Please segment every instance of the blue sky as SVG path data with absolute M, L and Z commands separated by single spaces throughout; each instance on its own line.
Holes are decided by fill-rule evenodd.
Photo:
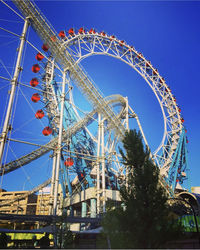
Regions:
M 99 31 L 103 30 L 107 33 L 111 35 L 113 34 L 121 40 L 125 40 L 127 44 L 132 45 L 148 59 L 164 78 L 176 97 L 177 101 L 181 108 L 181 112 L 184 118 L 188 136 L 188 153 L 189 167 L 191 171 L 191 186 L 199 186 L 199 164 L 200 160 L 199 147 L 200 136 L 199 127 L 199 115 L 200 111 L 199 98 L 199 68 L 200 48 L 199 50 L 200 38 L 199 28 L 200 20 L 200 2 L 194 1 L 112 1 L 36 1 L 36 3 L 43 13 L 58 32 L 64 29 L 85 27 L 86 28 L 95 28 Z M 120 94 L 128 97 L 131 106 L 139 116 L 145 133 L 149 142 L 154 150 L 159 143 L 162 136 L 162 116 L 157 102 L 152 92 L 145 82 L 130 68 L 122 63 L 110 58 L 93 57 L 82 62 L 85 68 L 105 95 L 116 94 Z M 4 6 L 1 13 L 0 9 L 0 18 L 14 20 L 15 18 Z M 42 44 L 38 37 L 31 31 L 31 36 L 30 40 L 38 46 Z M 29 61 L 35 61 L 31 57 L 31 51 L 29 57 Z M 19 29 L 16 27 L 9 27 L 12 29 Z M 1 50 L 3 56 L 5 52 Z

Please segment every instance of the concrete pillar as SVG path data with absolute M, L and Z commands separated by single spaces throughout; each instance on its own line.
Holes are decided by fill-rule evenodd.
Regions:
M 83 201 L 82 204 L 82 210 L 81 217 L 86 217 L 87 213 L 87 205 L 86 201 Z
M 86 201 L 84 201 L 80 204 L 82 205 L 81 210 L 81 217 L 86 217 L 87 215 L 87 205 Z M 81 223 L 80 226 L 80 230 L 82 230 L 80 231 L 85 230 L 85 223 Z
M 90 217 L 92 218 L 96 218 L 97 207 L 96 209 L 97 202 L 96 199 L 95 200 L 94 198 L 90 200 Z

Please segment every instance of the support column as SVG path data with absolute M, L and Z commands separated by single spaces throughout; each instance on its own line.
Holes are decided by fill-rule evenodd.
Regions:
M 55 183 L 55 176 L 56 160 L 56 156 L 54 151 L 53 153 L 53 157 L 52 172 L 51 183 L 50 198 L 50 202 L 49 215 L 52 215 L 53 209 L 53 199 L 54 195 Z
M 97 163 L 96 167 L 97 179 L 97 213 L 99 216 L 100 212 L 100 157 L 99 159 L 100 155 L 100 151 L 101 135 L 101 115 L 99 112 L 98 117 L 98 136 L 97 153 Z
M 96 218 L 96 210 L 97 212 L 96 206 L 97 204 L 96 199 L 92 198 L 94 199 L 90 199 L 90 217 L 92 218 Z
M 63 73 L 62 91 L 60 99 L 61 99 L 61 103 L 60 120 L 59 128 L 58 143 L 57 148 L 56 161 L 55 178 L 55 187 L 54 192 L 53 209 L 53 215 L 56 215 L 57 209 L 58 192 L 59 180 L 60 161 L 61 155 L 62 140 L 63 122 L 63 114 L 64 108 L 65 94 L 66 76 L 66 72 Z
M 27 31 L 29 23 L 28 18 L 26 18 L 25 21 L 21 37 L 21 40 L 19 48 L 17 60 L 16 62 L 14 75 L 12 80 L 11 81 L 12 86 L 11 86 L 9 102 L 8 105 L 5 119 L 0 141 L 0 170 L 2 166 L 3 156 L 5 145 L 7 138 L 8 129 L 10 124 L 10 119 L 12 112 L 13 105 L 15 94 L 16 89 L 18 82 L 18 78 L 21 70 L 22 70 L 21 66 L 21 62 L 24 45 Z
M 103 213 L 107 212 L 106 211 L 106 186 L 105 171 L 105 159 L 104 144 L 104 120 L 103 118 L 101 125 L 101 135 L 102 139 L 101 137 L 102 141 L 101 143 L 102 159 L 102 190 L 103 206 Z
M 81 217 L 86 217 L 87 215 L 87 205 L 86 201 L 83 201 L 82 204 Z
M 129 132 L 129 116 L 128 109 L 129 111 L 128 101 L 128 97 L 125 97 L 126 101 L 126 128 Z
M 87 205 L 86 201 L 83 201 L 81 204 L 81 217 L 86 217 L 87 215 Z M 81 224 L 80 229 L 81 231 L 85 229 L 85 223 L 81 223 L 80 226 Z
M 126 119 L 126 128 L 129 132 L 129 121 L 128 106 L 128 97 L 124 98 L 126 99 L 126 115 L 125 113 Z M 126 187 L 128 190 L 128 176 L 129 174 L 128 167 L 127 165 L 125 171 L 127 172 L 125 173 L 126 179 L 125 184 L 126 182 Z

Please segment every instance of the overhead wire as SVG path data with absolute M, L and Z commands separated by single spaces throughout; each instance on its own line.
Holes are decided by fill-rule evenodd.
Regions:
M 6 1 L 0 0 L 4 5 L 5 5 L 11 10 L 18 16 L 23 20 L 24 20 L 26 19 L 22 16 L 16 11 L 6 3 L 4 2 Z
M 29 178 L 29 182 L 32 186 L 33 187 L 35 186 L 33 184 L 30 180 L 31 178 L 26 171 L 23 165 L 22 167 L 21 165 L 20 169 L 22 169 L 22 170 L 25 175 L 28 180 Z M 12 148 L 9 146 L 10 150 L 14 156 L 15 158 L 16 160 L 17 158 L 17 156 Z
M 21 21 L 17 21 L 5 19 L 0 18 L 0 21 L 3 21 L 15 23 L 24 23 Z

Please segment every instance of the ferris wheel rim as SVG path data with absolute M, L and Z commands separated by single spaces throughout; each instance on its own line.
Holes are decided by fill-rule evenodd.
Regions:
M 156 68 L 152 66 L 151 62 L 146 59 L 142 54 L 136 51 L 133 47 L 128 45 L 123 41 L 116 38 L 111 39 L 111 37 L 102 32 L 100 33 L 95 32 L 91 34 L 88 30 L 83 33 L 73 33 L 73 35 L 66 36 L 64 39 L 61 39 L 63 46 L 70 54 L 74 59 L 76 64 L 87 57 L 94 55 L 104 55 L 111 56 L 122 61 L 126 63 L 139 73 L 148 84 L 151 88 L 159 103 L 160 107 L 162 111 L 164 127 L 163 136 L 159 146 L 154 152 L 154 156 L 159 158 L 158 152 L 165 149 L 165 140 L 169 140 L 169 136 L 173 139 L 174 132 L 179 138 L 183 127 L 179 110 L 175 99 L 170 89 L 166 83 L 163 77 L 161 77 Z M 159 83 L 162 84 L 162 88 L 164 88 L 164 94 L 158 89 L 156 81 L 154 81 L 155 77 L 148 77 L 149 79 L 140 71 L 136 68 L 135 68 L 133 64 L 129 63 L 122 58 L 128 55 L 128 51 L 133 51 L 136 55 L 141 61 L 150 67 L 152 74 L 156 75 L 157 79 L 159 79 Z M 121 58 L 117 50 L 117 55 L 109 54 L 110 45 L 115 42 L 115 50 L 117 42 L 118 46 L 122 41 L 124 46 L 126 51 L 124 53 Z M 84 43 L 90 43 L 90 39 L 91 37 L 91 44 L 93 38 L 95 42 L 92 49 L 88 46 L 87 49 L 89 52 L 82 55 L 81 52 L 80 39 Z M 169 121 L 165 113 L 164 109 L 164 105 L 169 115 L 169 110 L 175 110 L 174 115 L 173 113 L 173 118 L 177 120 L 177 125 L 178 129 L 173 129 L 172 119 L 171 117 Z M 75 57 L 70 51 L 72 44 L 72 42 L 74 45 L 77 41 L 80 50 L 79 55 Z M 102 52 L 95 52 L 96 40 L 95 39 L 101 40 Z M 172 107 L 170 108 L 168 103 L 167 107 L 165 101 L 166 96 L 166 92 L 172 102 Z M 171 149 L 171 154 L 168 160 L 165 161 L 167 165 L 173 155 L 174 151 Z M 158 94 L 163 97 L 161 100 L 158 96 Z M 169 125 L 172 128 L 169 131 Z M 145 70 L 146 76 L 148 75 Z M 148 82 L 151 81 L 152 85 Z M 157 88 L 152 88 L 156 86 Z M 83 39 L 86 38 L 86 41 Z M 176 144 L 177 146 L 177 139 Z

